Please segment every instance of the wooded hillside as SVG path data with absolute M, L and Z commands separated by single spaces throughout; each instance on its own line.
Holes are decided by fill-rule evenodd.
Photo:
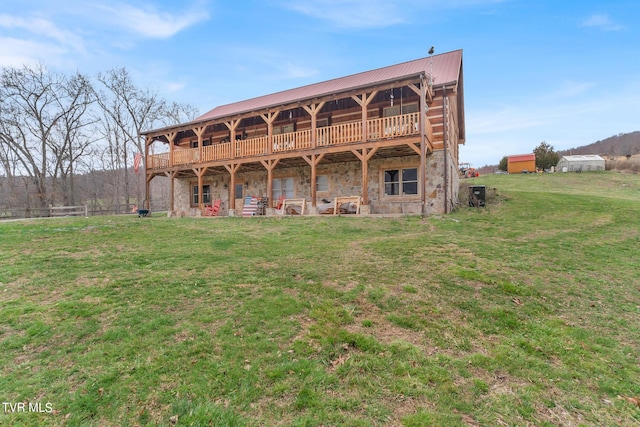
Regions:
M 623 133 L 601 140 L 595 142 L 591 144 L 567 150 L 557 151 L 561 155 L 598 154 L 602 156 L 623 156 L 640 154 L 640 131 L 636 131 L 629 133 Z

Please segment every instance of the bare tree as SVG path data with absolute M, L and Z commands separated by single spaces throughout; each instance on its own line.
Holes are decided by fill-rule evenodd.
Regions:
M 124 178 L 124 196 L 128 211 L 130 202 L 129 167 L 129 156 L 130 152 L 144 153 L 144 141 L 140 132 L 151 128 L 166 115 L 166 103 L 154 92 L 148 89 L 140 89 L 135 86 L 129 74 L 125 68 L 117 68 L 97 76 L 102 88 L 98 97 L 104 118 L 108 121 L 109 126 L 102 129 L 113 134 L 106 140 L 111 144 L 118 144 L 111 150 L 122 155 L 123 167 L 125 171 Z M 142 199 L 140 182 L 138 179 L 136 189 L 138 199 Z
M 83 138 L 79 131 L 85 124 L 86 112 L 93 99 L 91 86 L 87 78 L 79 74 L 68 77 L 49 71 L 41 64 L 33 67 L 27 66 L 20 68 L 4 68 L 0 76 L 0 139 L 5 167 L 14 176 L 28 177 L 35 188 L 35 196 L 33 202 L 40 208 L 56 201 L 55 190 L 58 178 L 63 174 L 73 174 L 73 165 L 85 149 L 76 152 L 78 147 L 86 147 L 88 143 Z M 32 200 L 28 196 L 25 207 L 31 208 Z
M 80 164 L 78 159 L 90 153 L 91 146 L 95 143 L 95 139 L 84 133 L 85 129 L 95 123 L 95 119 L 90 119 L 87 113 L 94 100 L 94 93 L 90 81 L 84 76 L 79 73 L 67 79 L 64 96 L 59 99 L 60 105 L 66 112 L 57 123 L 54 131 L 57 137 L 58 144 L 51 147 L 52 151 L 56 154 L 55 175 L 59 175 L 59 182 L 65 203 L 71 205 L 75 205 L 74 177 Z
M 188 104 L 174 102 L 167 106 L 162 122 L 163 126 L 170 126 L 195 120 L 199 114 L 198 110 L 195 106 Z

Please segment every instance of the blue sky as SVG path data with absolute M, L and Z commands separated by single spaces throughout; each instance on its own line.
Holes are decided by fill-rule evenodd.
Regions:
M 587 144 L 620 133 L 640 130 L 640 37 L 638 31 L 640 4 L 637 0 L 592 1 L 588 0 L 343 0 L 261 0 L 255 1 L 185 0 L 180 2 L 164 0 L 57 0 L 2 0 L 0 7 L 0 67 L 42 63 L 54 70 L 94 75 L 118 66 L 127 68 L 139 86 L 155 88 L 166 100 L 190 103 L 204 113 L 215 106 L 427 56 L 428 47 L 435 45 L 436 53 L 463 49 L 467 143 L 461 149 L 461 160 L 478 166 L 497 163 L 504 155 L 530 152 L 544 140 L 559 150 Z

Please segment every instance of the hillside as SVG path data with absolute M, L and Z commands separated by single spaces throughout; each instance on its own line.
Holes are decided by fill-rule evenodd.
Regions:
M 621 134 L 607 138 L 603 140 L 597 141 L 591 144 L 566 150 L 558 151 L 559 155 L 596 154 L 604 156 L 623 156 L 640 154 L 640 131 L 629 133 Z

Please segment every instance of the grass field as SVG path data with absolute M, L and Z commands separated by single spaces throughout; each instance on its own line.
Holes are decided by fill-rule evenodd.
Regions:
M 640 278 L 640 175 L 609 173 L 491 176 L 463 182 L 488 185 L 490 201 L 485 209 L 462 208 L 448 216 L 389 218 L 220 218 L 182 219 L 122 217 L 70 218 L 0 223 L 0 401 L 0 425 L 51 425 L 376 426 L 488 426 L 511 425 L 560 426 L 628 426 L 640 424 Z

